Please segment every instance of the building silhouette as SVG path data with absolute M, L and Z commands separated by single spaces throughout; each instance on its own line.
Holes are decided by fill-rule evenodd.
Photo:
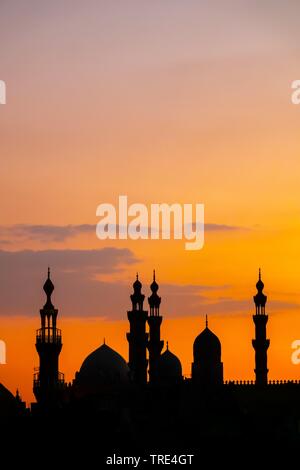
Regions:
M 253 316 L 253 320 L 255 325 L 255 339 L 252 341 L 253 347 L 255 350 L 255 367 L 256 383 L 259 385 L 267 385 L 268 381 L 267 355 L 267 351 L 269 347 L 270 340 L 266 339 L 266 327 L 268 320 L 268 316 L 265 312 L 265 308 L 267 297 L 263 294 L 264 284 L 261 279 L 261 271 L 259 268 L 259 279 L 256 285 L 257 290 L 257 294 L 254 296 L 254 300 L 256 308 L 256 312 Z
M 44 284 L 43 289 L 46 295 L 46 302 L 44 306 L 40 311 L 41 323 L 41 328 L 36 331 L 36 347 L 39 357 L 40 365 L 34 376 L 33 391 L 38 403 L 42 404 L 47 407 L 55 406 L 59 398 L 60 392 L 64 387 L 64 378 L 63 374 L 59 372 L 59 357 L 62 347 L 62 343 L 61 330 L 57 328 L 57 320 L 58 310 L 52 304 L 51 298 L 54 288 L 54 286 L 50 278 L 50 268 L 48 268 L 48 276 Z
M 133 285 L 134 293 L 130 296 L 132 304 L 132 310 L 127 312 L 127 314 L 130 326 L 130 332 L 126 334 L 129 345 L 129 363 L 128 363 L 131 373 L 131 380 L 137 384 L 143 384 L 147 382 L 147 369 L 148 361 L 146 357 L 148 338 L 148 333 L 146 333 L 146 324 L 148 315 L 147 311 L 143 310 L 143 305 L 145 297 L 141 292 L 142 286 L 137 273 L 136 279 Z
M 40 361 L 39 369 L 34 374 L 33 389 L 37 401 L 27 410 L 18 393 L 15 398 L 5 387 L 0 386 L 0 415 L 8 419 L 13 416 L 26 417 L 30 423 L 45 422 L 54 415 L 56 423 L 63 423 L 57 429 L 68 429 L 71 434 L 75 423 L 89 419 L 102 425 L 100 433 L 102 445 L 137 443 L 142 447 L 147 443 L 150 448 L 163 441 L 165 445 L 197 446 L 201 440 L 232 437 L 248 441 L 255 437 L 256 443 L 259 436 L 261 444 L 268 438 L 276 439 L 280 437 L 300 440 L 300 381 L 268 381 L 267 353 L 270 342 L 266 330 L 268 318 L 265 309 L 267 298 L 263 292 L 264 287 L 260 270 L 256 287 L 258 292 L 254 295 L 255 311 L 253 318 L 255 329 L 255 337 L 252 342 L 255 354 L 254 363 L 255 380 L 241 381 L 224 381 L 220 339 L 209 329 L 209 321 L 206 317 L 204 330 L 194 338 L 191 377 L 183 377 L 180 359 L 170 349 L 167 341 L 165 349 L 160 329 L 163 319 L 161 312 L 162 299 L 158 294 L 159 288 L 154 271 L 148 299 L 149 311 L 144 309 L 143 287 L 138 275 L 133 284 L 133 292 L 130 296 L 131 308 L 127 313 L 130 331 L 126 335 L 129 349 L 128 362 L 105 342 L 86 357 L 71 383 L 66 383 L 63 374 L 59 372 L 59 357 L 62 347 L 62 335 L 57 326 L 58 309 L 54 307 L 51 298 L 54 288 L 49 271 L 43 288 L 46 295 L 46 303 L 40 311 L 41 325 L 36 334 L 36 348 Z M 83 426 L 87 434 L 90 427 Z
M 149 338 L 147 343 L 147 347 L 149 352 L 149 381 L 153 383 L 159 381 L 159 363 L 162 351 L 164 344 L 160 337 L 160 330 L 162 321 L 162 317 L 160 314 L 160 307 L 161 299 L 157 294 L 159 287 L 155 279 L 155 270 L 153 273 L 153 281 L 150 287 L 152 293 L 148 299 L 150 310 L 149 317 L 148 315 L 147 320 L 149 327 Z
M 221 344 L 218 338 L 208 327 L 208 320 L 206 315 L 206 327 L 197 337 L 194 342 L 193 351 L 194 361 L 192 365 L 192 379 L 194 382 L 204 386 L 215 386 L 223 384 L 223 365 L 221 361 Z

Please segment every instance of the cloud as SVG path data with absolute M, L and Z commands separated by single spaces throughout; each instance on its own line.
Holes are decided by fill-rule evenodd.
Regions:
M 56 225 L 43 225 L 21 224 L 15 224 L 17 225 L 5 226 L 0 226 L 0 235 L 9 235 L 13 238 L 18 238 L 48 242 L 50 241 L 55 242 L 62 242 L 70 238 L 83 234 L 95 233 L 96 226 L 91 224 L 67 225 L 62 226 Z
M 0 250 L 0 316 L 36 316 L 38 326 L 39 322 L 39 310 L 45 302 L 45 296 L 42 287 L 46 277 L 47 265 L 51 265 L 51 277 L 54 283 L 53 303 L 59 310 L 60 317 L 97 317 L 109 320 L 127 319 L 127 312 L 131 307 L 130 296 L 136 268 L 135 264 L 139 261 L 129 249 L 104 248 L 97 250 L 47 250 L 37 251 L 27 250 L 12 252 Z M 158 281 L 160 285 L 159 294 L 162 298 L 161 311 L 165 318 L 196 316 L 208 314 L 226 315 L 251 314 L 254 308 L 252 298 L 240 300 L 226 296 L 226 290 L 232 286 L 224 285 L 174 284 Z M 280 302 L 275 299 L 268 304 L 271 312 L 283 311 L 289 309 L 299 308 L 299 304 Z M 150 293 L 149 282 L 143 282 L 143 292 L 145 296 L 145 308 L 148 308 L 147 298 Z M 124 271 L 128 272 L 132 271 L 132 281 L 115 280 L 116 276 L 124 278 Z
M 63 242 L 69 239 L 74 238 L 80 235 L 96 234 L 96 224 L 84 224 L 54 225 L 14 224 L 16 225 L 4 226 L 0 226 L 0 237 L 4 237 L 2 241 L 0 238 L 0 244 L 7 244 L 11 242 L 6 238 L 10 236 L 10 239 L 19 240 L 38 241 L 43 243 L 56 242 Z M 243 228 L 236 226 L 222 224 L 208 223 L 204 225 L 206 231 L 222 231 L 220 232 L 242 230 Z M 116 225 L 116 229 L 118 230 L 120 226 Z M 195 230 L 195 224 L 193 224 L 193 230 Z M 125 231 L 124 226 L 120 230 Z
M 208 231 L 230 231 L 241 230 L 245 230 L 245 228 L 239 226 L 235 226 L 223 224 L 220 224 L 209 223 L 205 224 L 205 230 Z M 196 226 L 192 227 L 195 228 L 195 227 Z
M 116 292 L 112 293 L 108 283 L 102 283 L 96 280 L 98 275 L 120 273 L 138 261 L 132 252 L 128 249 L 104 248 L 96 250 L 44 250 L 40 251 L 26 250 L 13 252 L 0 250 L 0 315 L 34 315 L 44 302 L 44 295 L 42 288 L 46 275 L 48 264 L 52 269 L 52 275 L 55 285 L 55 301 L 66 315 L 84 316 L 91 315 L 105 315 L 105 309 L 102 303 L 108 296 L 108 292 L 116 296 Z M 113 305 L 115 300 L 112 296 L 110 299 Z
M 0 246 L 3 245 L 1 246 L 6 245 L 10 245 L 11 243 L 11 241 L 6 239 L 0 239 Z

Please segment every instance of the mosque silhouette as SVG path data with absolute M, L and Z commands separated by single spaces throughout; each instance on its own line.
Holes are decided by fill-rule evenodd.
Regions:
M 146 442 L 149 447 L 162 443 L 166 446 L 198 446 L 199 440 L 236 438 L 244 440 L 261 438 L 259 442 L 265 442 L 265 438 L 274 439 L 290 439 L 299 443 L 300 437 L 300 381 L 268 381 L 267 351 L 270 343 L 266 331 L 268 319 L 265 309 L 267 300 L 259 269 L 259 278 L 256 284 L 257 292 L 254 296 L 255 311 L 252 317 L 255 328 L 255 336 L 252 342 L 255 354 L 255 381 L 224 381 L 220 339 L 209 329 L 207 316 L 204 330 L 196 337 L 193 346 L 193 362 L 191 366 L 191 378 L 183 377 L 181 363 L 178 357 L 172 353 L 167 342 L 165 349 L 160 330 L 163 318 L 160 312 L 161 300 L 154 270 L 151 294 L 148 298 L 149 311 L 144 309 L 145 296 L 142 292 L 142 285 L 137 274 L 131 297 L 131 309 L 127 313 L 129 324 L 127 339 L 129 347 L 129 363 L 117 352 L 104 343 L 97 349 L 89 354 L 83 362 L 72 383 L 66 383 L 63 375 L 59 370 L 59 356 L 62 349 L 62 332 L 57 327 L 58 310 L 54 306 L 51 299 L 54 288 L 48 268 L 48 275 L 43 287 L 46 297 L 46 303 L 40 311 L 41 326 L 36 333 L 36 349 L 39 356 L 39 367 L 34 373 L 33 388 L 37 403 L 32 403 L 30 409 L 23 403 L 18 392 L 15 398 L 2 384 L 0 390 L 0 416 L 8 422 L 22 423 L 23 429 L 38 422 L 38 430 L 44 423 L 59 422 L 70 430 L 73 425 L 78 429 L 78 422 L 87 422 L 101 423 L 101 445 L 132 443 L 144 446 Z

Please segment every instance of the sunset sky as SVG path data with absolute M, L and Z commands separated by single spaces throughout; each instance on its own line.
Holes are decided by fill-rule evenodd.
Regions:
M 0 365 L 0 381 L 14 393 L 17 387 L 26 402 L 33 401 L 32 386 L 33 368 L 38 366 L 38 356 L 34 347 L 35 331 L 40 325 L 39 310 L 45 302 L 42 287 L 50 264 L 54 286 L 53 302 L 59 310 L 58 325 L 63 331 L 63 346 L 59 368 L 70 382 L 88 353 L 100 345 L 105 337 L 107 343 L 128 359 L 127 318 L 135 273 L 139 271 L 144 293 L 148 297 L 154 267 L 160 287 L 163 338 L 182 362 L 185 376 L 191 373 L 193 341 L 205 326 L 205 314 L 209 315 L 209 326 L 221 339 L 225 379 L 254 379 L 253 322 L 255 285 L 260 266 L 267 296 L 270 379 L 300 379 L 300 367 L 291 363 L 291 343 L 300 337 L 300 211 L 299 185 L 300 175 L 300 107 L 291 103 L 291 83 L 300 77 L 300 5 L 298 1 L 267 0 L 254 5 L 252 1 L 136 0 L 24 2 L 2 0 L 0 6 L 0 79 L 7 83 L 7 105 L 0 105 L 1 205 L 0 236 L 0 338 L 7 344 L 7 365 Z M 117 205 L 119 195 L 128 195 L 128 203 L 205 203 L 205 245 L 201 251 L 185 251 L 183 240 L 99 240 L 96 236 L 96 208 L 101 202 Z

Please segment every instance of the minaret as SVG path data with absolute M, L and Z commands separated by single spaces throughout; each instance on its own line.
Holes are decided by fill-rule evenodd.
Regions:
M 261 271 L 259 268 L 259 279 L 256 285 L 257 293 L 254 297 L 253 296 L 256 308 L 256 312 L 253 316 L 253 320 L 255 324 L 255 338 L 252 342 L 253 347 L 255 350 L 255 363 L 256 385 L 267 385 L 268 380 L 267 375 L 268 375 L 267 360 L 267 351 L 270 343 L 270 339 L 266 339 L 266 326 L 268 319 L 268 315 L 265 314 L 265 305 L 268 297 L 263 294 L 264 284 L 261 279 Z
M 145 296 L 141 292 L 142 286 L 137 273 L 136 280 L 133 284 L 134 293 L 130 296 L 132 304 L 132 310 L 127 312 L 128 318 L 130 325 L 130 332 L 126 334 L 129 345 L 129 369 L 130 367 L 132 381 L 138 384 L 143 384 L 147 383 L 147 366 L 148 362 L 146 356 L 146 348 L 148 339 L 148 335 L 146 332 L 146 323 L 148 315 L 148 312 L 143 310 L 143 304 Z
M 34 374 L 34 384 L 33 391 L 38 402 L 44 405 L 53 405 L 57 402 L 58 396 L 58 391 L 62 389 L 64 385 L 64 376 L 59 371 L 58 365 L 59 359 L 59 355 L 62 349 L 61 330 L 56 328 L 56 323 L 58 310 L 54 308 L 51 300 L 51 296 L 54 289 L 54 286 L 50 278 L 50 268 L 48 268 L 48 276 L 43 288 L 47 298 L 45 305 L 40 311 L 41 321 L 41 328 L 36 331 L 36 349 L 39 355 L 40 363 L 39 371 Z
M 154 383 L 158 377 L 158 363 L 160 356 L 164 343 L 160 338 L 160 328 L 162 321 L 162 316 L 160 316 L 159 311 L 161 300 L 157 293 L 159 287 L 155 279 L 155 269 L 153 272 L 153 281 L 150 287 L 152 292 L 151 296 L 148 299 L 150 310 L 150 315 L 147 320 L 149 325 L 149 340 L 147 345 L 149 352 L 149 376 L 150 382 Z

